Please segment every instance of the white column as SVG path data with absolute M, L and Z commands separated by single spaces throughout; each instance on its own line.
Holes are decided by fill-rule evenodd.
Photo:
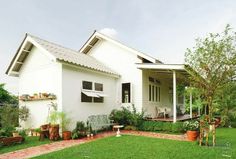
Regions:
M 192 118 L 192 88 L 190 88 L 190 118 Z
M 173 71 L 173 120 L 174 124 L 176 121 L 176 73 L 177 72 Z
M 200 105 L 198 105 L 198 116 L 200 116 L 200 110 L 201 112 L 200 108 Z M 200 97 L 199 98 L 200 100 Z

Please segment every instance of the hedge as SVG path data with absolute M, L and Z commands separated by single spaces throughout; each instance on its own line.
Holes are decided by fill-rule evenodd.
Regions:
M 143 123 L 139 126 L 139 130 L 146 131 L 155 131 L 153 132 L 158 131 L 166 132 L 177 133 L 182 133 L 184 132 L 183 123 L 184 122 L 178 122 L 174 123 L 170 122 L 152 121 L 143 121 Z

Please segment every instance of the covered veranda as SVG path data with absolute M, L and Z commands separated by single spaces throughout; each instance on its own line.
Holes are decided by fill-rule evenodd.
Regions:
M 182 84 L 183 82 L 186 87 L 185 88 L 189 87 L 189 80 L 188 76 L 189 76 L 188 72 L 187 72 L 184 64 L 163 64 L 145 63 L 139 63 L 141 64 L 137 64 L 137 67 L 142 70 L 144 71 L 146 70 L 151 71 L 155 73 L 158 73 L 159 76 L 164 76 L 170 80 L 172 85 L 172 113 L 174 114 L 172 114 L 167 117 L 164 115 L 164 117 L 154 118 L 148 120 L 161 121 L 173 121 L 174 123 L 177 121 L 182 121 L 189 120 L 195 118 L 197 118 L 200 114 L 200 108 L 198 108 L 198 114 L 197 116 L 193 116 L 192 105 L 192 94 L 190 90 L 190 97 L 189 101 L 190 105 L 190 113 L 177 116 L 177 90 L 177 84 L 181 82 Z M 183 93 L 183 95 L 183 107 L 185 107 L 184 105 L 185 97 Z M 164 113 L 165 115 L 165 112 L 163 112 Z

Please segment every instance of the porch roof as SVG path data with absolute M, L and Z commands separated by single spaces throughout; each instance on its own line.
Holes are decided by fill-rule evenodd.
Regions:
M 179 73 L 183 74 L 184 75 L 189 75 L 189 74 L 186 69 L 186 66 L 188 65 L 182 64 L 165 64 L 149 63 L 136 63 L 136 65 L 138 69 L 149 70 L 154 70 L 159 72 L 163 72 L 164 74 L 164 72 L 169 73 L 173 71 L 174 70 Z

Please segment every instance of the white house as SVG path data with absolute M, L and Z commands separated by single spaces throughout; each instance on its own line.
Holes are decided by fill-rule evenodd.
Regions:
M 146 115 L 153 117 L 157 116 L 157 111 L 163 111 L 173 117 L 173 122 L 176 122 L 176 105 L 179 105 L 183 110 L 183 97 L 178 98 L 176 94 L 176 83 L 186 77 L 185 65 L 175 64 L 164 64 L 156 58 L 152 57 L 127 46 L 107 36 L 95 31 L 78 52 L 57 44 L 49 42 L 34 36 L 27 34 L 24 39 L 11 62 L 6 72 L 9 76 L 15 76 L 19 78 L 19 95 L 32 95 L 35 93 L 53 93 L 57 98 L 40 98 L 33 100 L 20 100 L 20 106 L 27 106 L 30 110 L 30 117 L 23 127 L 38 127 L 46 122 L 50 103 L 53 102 L 57 104 L 59 110 L 66 112 L 72 120 L 74 122 L 81 120 L 85 121 L 89 115 L 104 114 L 109 114 L 112 109 L 117 109 L 123 106 L 134 105 L 138 111 L 144 110 Z

